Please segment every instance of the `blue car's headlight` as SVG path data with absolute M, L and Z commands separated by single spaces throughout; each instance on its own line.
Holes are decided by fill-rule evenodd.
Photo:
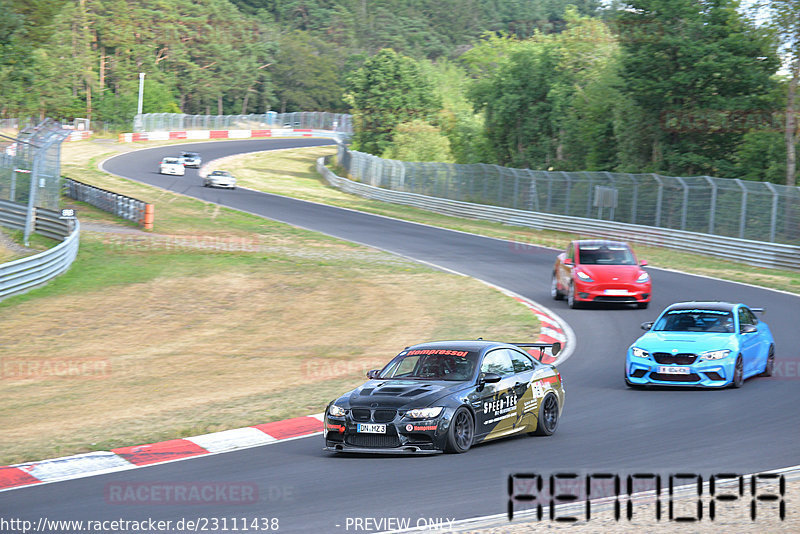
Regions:
M 636 280 L 636 283 L 643 283 L 648 282 L 650 278 L 648 273 L 646 272 L 642 272 L 638 277 Z
M 345 416 L 346 412 L 346 410 L 332 403 L 329 407 L 328 411 L 329 415 L 339 417 Z
M 588 282 L 593 282 L 594 280 L 588 275 L 582 271 L 576 271 L 576 275 L 581 281 Z
M 428 408 L 414 409 L 407 411 L 405 415 L 410 418 L 417 419 L 428 419 L 436 417 L 440 414 L 444 407 L 430 407 Z
M 700 355 L 701 359 L 708 360 L 715 360 L 722 359 L 728 356 L 732 352 L 729 350 L 715 350 L 713 351 L 709 351 L 705 352 Z
M 641 358 L 647 359 L 651 358 L 649 352 L 643 349 L 636 347 L 632 347 L 631 350 L 633 356 Z

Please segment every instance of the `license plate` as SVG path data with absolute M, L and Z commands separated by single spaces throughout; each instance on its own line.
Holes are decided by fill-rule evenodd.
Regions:
M 625 296 L 629 295 L 629 291 L 624 289 L 607 289 L 603 292 L 607 295 L 616 296 Z
M 657 371 L 661 374 L 678 374 L 687 375 L 691 372 L 689 367 L 675 366 L 660 366 Z
M 357 432 L 362 433 L 386 433 L 386 424 L 357 424 Z

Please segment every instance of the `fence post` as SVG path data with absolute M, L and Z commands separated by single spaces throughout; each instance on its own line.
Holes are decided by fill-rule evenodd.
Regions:
M 654 173 L 652 175 L 654 179 L 658 182 L 657 201 L 656 209 L 655 224 L 656 227 L 661 227 L 661 217 L 663 194 L 663 182 L 660 176 Z
M 763 182 L 772 194 L 772 204 L 770 224 L 770 235 L 769 242 L 775 242 L 776 227 L 777 221 L 778 197 L 777 191 L 772 183 L 768 182 Z
M 740 226 L 739 237 L 743 239 L 745 232 L 746 213 L 747 207 L 747 190 L 746 188 L 740 179 L 733 179 L 742 190 L 742 195 L 740 215 Z
M 685 181 L 682 177 L 675 177 L 683 187 L 683 200 L 681 214 L 681 230 L 686 230 L 687 209 L 688 199 L 688 186 Z
M 710 176 L 704 176 L 710 185 L 712 190 L 711 195 L 711 200 L 709 218 L 709 222 L 708 233 L 712 235 L 714 234 L 715 218 L 716 205 L 717 197 L 717 185 Z

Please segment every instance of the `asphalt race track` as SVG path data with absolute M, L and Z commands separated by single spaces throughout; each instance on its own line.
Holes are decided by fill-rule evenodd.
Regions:
M 549 281 L 556 252 L 349 211 L 241 189 L 232 191 L 204 189 L 195 169 L 188 169 L 184 178 L 157 175 L 158 159 L 182 149 L 199 151 L 206 162 L 229 154 L 328 143 L 318 139 L 278 139 L 202 143 L 138 150 L 106 161 L 105 170 L 122 176 L 348 240 L 363 243 L 464 273 L 506 288 L 549 307 L 571 326 L 578 340 L 573 355 L 560 366 L 568 397 L 558 431 L 551 437 L 519 437 L 476 446 L 466 454 L 423 457 L 360 457 L 323 453 L 320 435 L 227 453 L 69 481 L 33 486 L 0 493 L 0 509 L 24 519 L 142 520 L 149 518 L 177 521 L 183 518 L 278 518 L 280 532 L 354 532 L 397 526 L 389 523 L 356 522 L 354 518 L 410 518 L 413 526 L 418 520 L 463 519 L 506 512 L 508 475 L 515 472 L 632 473 L 696 473 L 706 478 L 715 473 L 755 473 L 800 464 L 800 358 L 799 297 L 738 284 L 650 268 L 655 294 L 649 310 L 613 306 L 575 310 L 549 298 Z M 768 308 L 763 318 L 770 325 L 776 340 L 776 377 L 749 379 L 739 390 L 627 389 L 622 378 L 626 347 L 641 333 L 639 323 L 653 318 L 672 301 L 693 300 L 730 300 Z M 107 489 L 117 483 L 169 484 L 177 482 L 214 482 L 222 484 L 257 484 L 259 497 L 257 504 L 181 505 L 111 505 Z

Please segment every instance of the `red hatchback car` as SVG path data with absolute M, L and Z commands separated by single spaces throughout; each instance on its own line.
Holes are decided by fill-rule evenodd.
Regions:
M 647 308 L 651 297 L 651 282 L 649 274 L 641 268 L 648 262 L 638 262 L 628 243 L 603 240 L 578 240 L 570 242 L 565 252 L 558 255 L 555 263 L 551 285 L 551 295 L 556 301 L 566 297 L 571 308 L 578 308 L 584 303 L 596 302 L 601 303 L 628 303 L 635 304 L 640 308 Z

